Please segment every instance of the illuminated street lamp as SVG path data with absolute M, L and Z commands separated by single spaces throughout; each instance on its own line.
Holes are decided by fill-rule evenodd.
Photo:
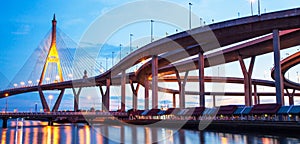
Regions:
M 45 80 L 47 81 L 48 84 L 50 80 L 50 79 L 48 76 Z
M 73 76 L 70 72 L 70 74 L 68 74 L 68 76 L 71 80 Z
M 32 81 L 30 79 L 28 82 L 29 86 L 33 85 L 32 84 Z
M 52 104 L 53 95 L 49 95 L 48 97 L 50 101 L 50 108 Z
M 19 85 L 15 83 L 15 84 L 12 85 L 15 87 L 17 87 Z
M 5 113 L 7 112 L 8 108 L 8 98 L 9 94 L 7 93 L 5 93 L 6 100 Z
M 22 81 L 21 83 L 20 81 L 20 85 L 23 87 L 25 84 L 26 83 Z

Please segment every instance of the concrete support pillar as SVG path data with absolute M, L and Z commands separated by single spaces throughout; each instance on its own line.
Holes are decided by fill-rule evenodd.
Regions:
M 75 88 L 72 88 L 72 89 L 74 96 L 74 110 L 76 113 L 79 109 L 79 96 L 81 92 L 81 88 L 82 90 L 81 86 L 78 90 L 78 92 L 76 92 Z
M 215 97 L 217 96 L 213 95 L 212 98 L 213 103 L 213 107 L 216 107 L 216 101 Z
M 158 108 L 158 57 L 157 55 L 153 55 L 152 58 L 152 108 Z
M 254 64 L 255 60 L 255 56 L 250 58 L 252 59 L 251 60 L 249 65 L 248 72 L 246 66 L 244 62 L 244 61 L 241 56 L 238 56 L 239 61 L 242 71 L 244 78 L 244 84 L 245 100 L 245 105 L 248 106 L 252 106 L 252 78 L 251 80 Z
M 294 88 L 291 94 L 287 88 L 286 91 L 288 95 L 289 101 L 289 105 L 291 105 L 289 106 L 294 105 L 294 98 L 295 90 Z
M 199 61 L 198 59 L 199 62 L 198 63 L 199 79 L 199 101 L 200 107 L 205 107 L 205 91 L 204 87 L 205 89 L 204 82 L 204 57 L 203 52 L 199 52 L 198 57 Z
M 280 58 L 280 42 L 279 31 L 280 30 L 276 29 L 274 30 L 273 31 L 273 46 L 274 56 L 275 74 L 275 78 L 276 96 L 276 103 L 282 105 L 284 105 L 284 96 L 283 77 L 281 69 Z
M 105 111 L 109 111 L 110 101 L 110 87 L 111 83 L 110 78 L 106 78 L 106 90 L 104 96 L 102 96 L 102 110 Z
M 181 108 L 185 108 L 185 87 L 188 76 L 189 71 L 188 70 L 185 74 L 184 80 L 185 81 L 181 82 L 181 78 L 178 71 L 176 69 L 175 71 L 175 75 L 176 73 L 177 80 L 179 87 L 179 107 Z
M 133 106 L 132 105 L 133 109 L 133 110 L 137 110 L 138 104 L 138 92 L 140 84 L 137 84 L 136 88 L 134 88 L 134 85 L 131 79 L 130 82 L 131 89 L 133 93 L 133 104 L 132 102 Z
M 62 89 L 58 97 L 52 110 L 52 112 L 57 112 L 59 108 L 61 101 L 65 91 L 65 89 Z
M 9 119 L 5 118 L 2 118 L 2 122 L 3 120 L 2 124 L 2 128 L 7 128 L 7 120 Z
M 254 85 L 254 104 L 257 105 L 258 104 L 257 93 L 257 85 Z
M 125 97 L 126 93 L 126 74 L 124 69 L 121 73 L 121 111 L 125 111 L 125 105 L 126 107 L 125 102 L 126 102 L 125 99 L 126 95 Z
M 176 108 L 176 95 L 177 94 L 173 93 L 173 108 Z
M 145 94 L 144 92 L 145 96 L 145 98 L 144 103 L 145 101 L 144 108 L 146 110 L 150 109 L 149 108 L 149 82 L 148 77 L 145 77 L 144 83 L 145 87 L 144 86 L 145 90 Z
M 48 105 L 42 90 L 40 86 L 39 85 L 38 90 L 39 94 L 43 109 L 44 112 L 49 112 L 50 110 L 49 106 Z
M 53 120 L 52 119 L 48 119 L 48 126 L 53 126 Z

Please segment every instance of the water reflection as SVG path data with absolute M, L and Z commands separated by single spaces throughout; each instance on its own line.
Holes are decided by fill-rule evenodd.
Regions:
M 160 144 L 179 143 L 205 143 L 209 144 L 214 143 L 230 144 L 235 143 L 239 144 L 256 143 L 268 144 L 285 143 L 300 143 L 300 139 L 291 137 L 254 134 L 241 134 L 217 132 L 202 131 L 182 130 L 177 131 L 173 129 L 161 128 L 154 128 L 138 126 L 116 126 L 98 125 L 88 126 L 83 124 L 69 125 L 64 125 L 46 126 L 47 123 L 45 123 L 34 121 L 25 121 L 22 123 L 18 123 L 12 120 L 8 129 L 0 129 L 1 137 L 0 144 L 13 144 L 17 143 L 32 144 L 37 144 L 41 143 L 50 144 L 58 144 L 62 143 L 71 144 L 90 144 L 101 143 L 110 144 L 121 143 L 119 142 L 137 144 L 144 143 L 148 144 L 156 142 Z

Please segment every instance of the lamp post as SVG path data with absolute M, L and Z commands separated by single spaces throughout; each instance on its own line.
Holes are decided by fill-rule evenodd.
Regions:
M 114 52 L 112 52 L 112 68 L 114 64 L 113 61 Z
M 122 58 L 121 56 L 122 44 L 119 45 L 120 51 L 120 62 Z
M 106 72 L 108 68 L 108 66 L 107 68 L 108 64 L 108 57 L 106 57 Z
M 51 108 L 52 103 L 53 95 L 49 95 L 48 97 L 50 101 L 50 105 L 49 108 Z
M 260 0 L 258 0 L 258 15 L 260 15 Z
M 253 15 L 253 4 L 254 0 L 250 0 L 251 12 L 252 17 Z
M 192 3 L 189 3 L 189 30 L 191 30 L 191 9 Z
M 7 93 L 5 93 L 6 100 L 5 113 L 7 112 L 8 108 L 8 98 L 9 94 Z
M 130 54 L 132 51 L 132 38 L 133 34 L 130 34 Z
M 154 20 L 150 20 L 151 26 L 151 41 L 150 41 L 152 44 L 153 40 L 153 24 Z

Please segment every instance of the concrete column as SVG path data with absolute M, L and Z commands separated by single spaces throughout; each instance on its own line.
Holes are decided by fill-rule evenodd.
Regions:
M 185 106 L 185 102 L 184 91 L 184 87 L 183 89 L 184 86 L 181 81 L 181 78 L 178 71 L 176 69 L 175 72 L 178 84 L 179 90 L 178 89 L 179 93 L 179 108 L 184 108 Z
M 110 107 L 110 84 L 111 86 L 110 82 L 110 78 L 107 78 L 106 81 L 106 90 L 104 100 L 104 106 L 106 109 L 106 111 L 109 111 Z
M 59 108 L 61 101 L 65 91 L 65 89 L 62 89 L 58 97 L 52 110 L 52 112 L 57 112 Z
M 284 98 L 283 100 L 284 95 L 283 78 L 281 69 L 280 58 L 280 42 L 279 31 L 280 30 L 276 29 L 274 30 L 273 31 L 273 46 L 274 56 L 275 74 L 275 78 L 276 96 L 276 103 L 282 105 L 284 105 Z
M 153 55 L 152 58 L 152 108 L 158 108 L 158 57 L 157 55 Z
M 126 75 L 125 70 L 122 70 L 121 77 L 121 111 L 125 111 L 125 105 L 126 107 L 125 102 L 126 102 L 125 99 L 126 95 L 125 97 L 126 93 Z
M 5 118 L 2 118 L 2 122 L 3 120 L 2 124 L 2 128 L 7 128 L 7 120 L 9 119 Z
M 79 107 L 79 96 L 81 92 L 81 88 L 82 90 L 81 86 L 78 90 L 78 92 L 76 92 L 75 88 L 72 88 L 73 93 L 74 97 L 74 110 L 75 112 L 78 111 Z
M 141 85 L 137 84 L 136 88 L 134 88 L 134 85 L 132 81 L 130 79 L 130 85 L 132 90 L 133 96 L 133 104 L 132 102 L 133 106 L 132 105 L 133 109 L 133 110 L 137 110 L 138 104 L 138 94 L 139 86 Z
M 173 108 L 176 108 L 176 95 L 177 94 L 173 93 Z
M 258 104 L 257 95 L 257 85 L 254 85 L 254 104 L 257 105 Z
M 212 99 L 213 103 L 213 107 L 216 107 L 216 102 L 215 95 L 212 96 L 213 101 Z
M 41 88 L 42 87 L 38 87 L 38 90 L 42 105 L 44 113 L 45 112 L 49 112 L 50 110 L 50 109 L 46 101 L 45 97 Z
M 145 98 L 144 103 L 145 101 L 144 108 L 146 110 L 150 109 L 149 108 L 149 83 L 148 78 L 146 75 L 144 82 L 145 88 L 144 86 L 145 90 Z
M 247 106 L 251 106 L 252 104 L 252 78 L 251 80 L 254 65 L 255 59 L 255 57 L 252 57 L 250 63 L 248 70 L 247 69 L 245 64 L 244 61 L 241 56 L 238 56 L 239 61 L 242 71 L 244 78 L 244 84 L 245 100 L 245 105 Z
M 295 90 L 294 88 L 291 94 L 288 90 L 287 88 L 286 91 L 288 95 L 289 101 L 289 105 L 291 105 L 289 106 L 294 105 L 294 98 Z
M 203 52 L 199 52 L 198 56 L 199 62 L 198 62 L 199 78 L 199 103 L 201 107 L 205 107 L 205 91 L 204 87 L 205 89 L 204 82 L 204 57 Z

